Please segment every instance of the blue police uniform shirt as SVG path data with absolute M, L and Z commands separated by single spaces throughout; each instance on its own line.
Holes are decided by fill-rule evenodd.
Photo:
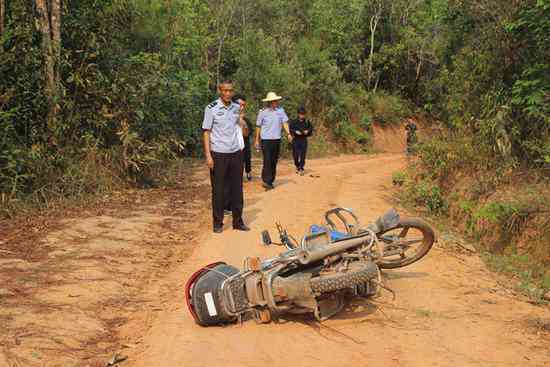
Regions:
M 266 140 L 272 140 L 281 139 L 281 135 L 283 124 L 288 121 L 288 117 L 282 107 L 278 107 L 274 110 L 270 108 L 263 109 L 258 113 L 257 119 L 256 126 L 261 127 L 261 139 Z
M 233 153 L 242 149 L 240 141 L 242 138 L 242 131 L 239 124 L 240 107 L 239 104 L 233 102 L 227 107 L 220 98 L 210 104 L 205 109 L 204 117 L 202 129 L 211 131 L 210 137 L 211 151 L 219 153 Z

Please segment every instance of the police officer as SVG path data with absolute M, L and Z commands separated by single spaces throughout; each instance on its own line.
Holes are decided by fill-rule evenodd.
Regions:
M 288 117 L 283 108 L 279 106 L 279 101 L 283 98 L 270 91 L 262 102 L 266 102 L 268 106 L 260 111 L 257 117 L 256 127 L 257 126 L 255 143 L 256 149 L 260 149 L 260 138 L 261 140 L 261 147 L 263 154 L 263 164 L 262 173 L 263 187 L 269 190 L 274 188 L 273 184 L 276 177 L 276 168 L 279 156 L 282 131 L 284 129 L 290 142 L 293 140 L 290 134 L 288 123 Z
M 313 127 L 309 120 L 306 119 L 306 111 L 303 106 L 298 108 L 298 118 L 291 121 L 289 125 L 290 131 L 293 138 L 292 146 L 293 150 L 293 156 L 297 174 L 303 175 L 306 158 L 308 142 L 307 138 L 311 136 L 313 132 Z
M 233 229 L 247 231 L 251 229 L 244 224 L 242 217 L 243 205 L 243 187 L 242 183 L 243 167 L 243 153 L 244 143 L 242 137 L 243 120 L 244 113 L 239 104 L 232 102 L 233 90 L 233 83 L 229 81 L 224 81 L 218 86 L 219 98 L 206 107 L 202 127 L 204 134 L 204 151 L 211 178 L 212 192 L 213 222 L 213 231 L 220 234 L 223 230 L 224 204 L 224 187 L 228 185 L 233 219 Z

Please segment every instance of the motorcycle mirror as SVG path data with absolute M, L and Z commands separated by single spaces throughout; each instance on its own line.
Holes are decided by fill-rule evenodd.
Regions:
M 265 230 L 261 232 L 262 240 L 263 245 L 268 246 L 272 244 L 271 236 L 267 230 Z

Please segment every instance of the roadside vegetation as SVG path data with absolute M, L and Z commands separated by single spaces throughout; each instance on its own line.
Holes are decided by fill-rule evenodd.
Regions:
M 435 214 L 450 217 L 468 233 L 485 241 L 487 251 L 528 257 L 548 269 L 548 166 L 550 162 L 550 75 L 549 68 L 550 0 L 507 1 L 501 0 L 463 1 L 439 0 L 416 2 L 397 0 L 236 1 L 48 0 L 0 0 L 0 216 L 12 216 L 27 207 L 51 207 L 60 201 L 106 193 L 128 186 L 146 187 L 166 184 L 174 161 L 200 155 L 200 123 L 205 105 L 215 97 L 215 86 L 222 77 L 235 79 L 238 90 L 251 98 L 250 118 L 261 105 L 258 99 L 271 89 L 285 96 L 285 106 L 291 117 L 297 105 L 306 104 L 318 131 L 310 146 L 312 155 L 369 151 L 372 123 L 390 124 L 424 110 L 441 122 L 436 135 L 419 146 L 417 165 L 402 179 L 411 200 Z
M 487 263 L 492 269 L 511 275 L 518 280 L 518 288 L 539 302 L 550 290 L 550 50 L 546 45 L 550 40 L 550 1 L 544 0 L 523 2 L 492 1 L 447 3 L 454 11 L 446 19 L 451 26 L 444 32 L 438 32 L 434 42 L 438 45 L 447 45 L 439 60 L 438 72 L 431 78 L 429 88 L 418 91 L 425 107 L 439 121 L 428 125 L 430 131 L 417 148 L 416 157 L 412 159 L 407 172 L 395 172 L 393 182 L 403 187 L 402 194 L 405 201 L 439 218 L 446 218 L 465 235 L 477 241 Z

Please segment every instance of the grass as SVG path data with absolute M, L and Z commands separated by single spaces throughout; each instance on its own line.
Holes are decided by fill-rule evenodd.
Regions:
M 402 171 L 397 171 L 392 174 L 392 182 L 394 185 L 401 186 L 406 182 L 406 173 Z
M 429 318 L 433 316 L 433 314 L 431 310 L 425 309 L 416 309 L 415 312 L 417 316 L 422 317 Z
M 151 169 L 147 177 L 136 182 L 131 182 L 127 180 L 123 180 L 109 168 L 96 166 L 90 168 L 90 163 L 82 162 L 82 168 L 90 171 L 78 179 L 74 178 L 68 179 L 64 177 L 56 179 L 60 181 L 65 180 L 72 182 L 60 182 L 52 183 L 47 191 L 43 188 L 5 200 L 0 200 L 0 220 L 31 216 L 45 212 L 68 208 L 91 205 L 117 191 L 133 188 L 169 187 L 177 184 L 177 177 L 182 177 L 181 172 L 187 172 L 195 163 L 197 159 L 187 158 L 180 158 L 164 162 Z
M 499 255 L 486 252 L 482 254 L 482 258 L 489 268 L 493 271 L 510 276 L 517 281 L 513 288 L 532 299 L 536 304 L 548 304 L 548 301 L 544 300 L 544 296 L 550 289 L 550 273 L 541 265 L 537 265 L 530 256 L 526 254 L 522 255 Z
M 397 196 L 400 204 L 414 211 L 419 209 L 440 227 L 461 228 L 459 236 L 476 243 L 475 247 L 484 251 L 481 256 L 489 270 L 511 277 L 511 288 L 528 297 L 536 304 L 548 304 L 543 295 L 550 291 L 550 270 L 548 266 L 548 241 L 550 237 L 549 222 L 544 216 L 548 209 L 548 192 L 543 189 L 531 189 L 529 185 L 502 186 L 497 184 L 499 191 L 479 201 L 479 195 L 470 195 L 473 185 L 467 186 L 471 181 L 451 181 L 449 186 L 453 190 L 441 190 L 439 181 L 432 178 L 418 167 L 402 172 L 395 172 L 392 177 L 394 184 L 400 188 Z M 486 182 L 492 172 L 485 172 L 473 182 Z

